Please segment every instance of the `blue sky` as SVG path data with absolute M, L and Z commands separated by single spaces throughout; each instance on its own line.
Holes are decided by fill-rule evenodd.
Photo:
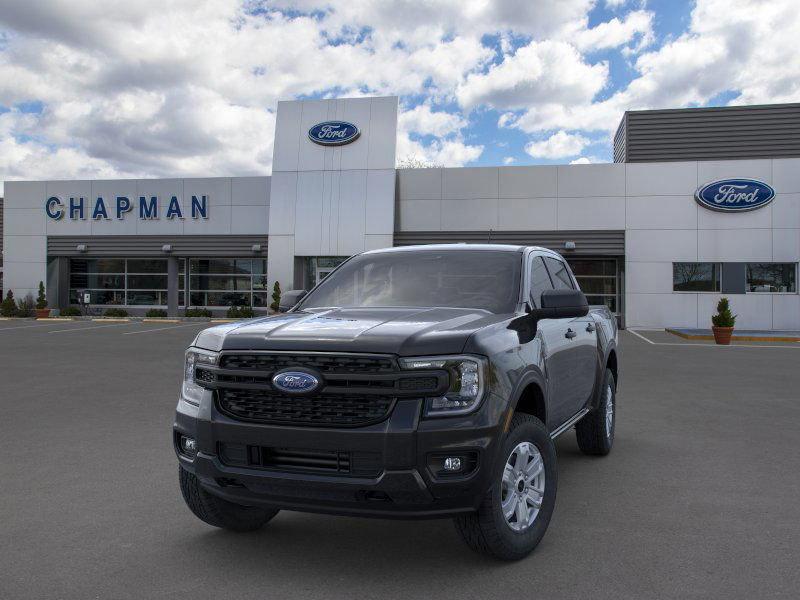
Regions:
M 793 49 L 800 34 L 800 14 L 793 0 L 495 0 L 137 0 L 107 0 L 100 12 L 93 0 L 47 4 L 5 0 L 0 9 L 0 179 L 147 177 L 268 174 L 271 170 L 276 104 L 282 99 L 371 95 L 399 95 L 398 159 L 446 166 L 586 163 L 611 161 L 611 138 L 625 110 L 655 108 L 800 101 L 800 54 Z

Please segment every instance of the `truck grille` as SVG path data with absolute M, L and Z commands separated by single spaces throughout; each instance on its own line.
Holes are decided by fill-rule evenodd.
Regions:
M 384 419 L 389 412 L 394 402 L 394 397 L 379 395 L 329 394 L 310 396 L 287 396 L 264 390 L 240 389 L 223 389 L 217 391 L 218 406 L 221 412 L 235 419 L 246 421 L 325 426 L 349 426 L 364 425 Z
M 278 354 L 247 354 L 223 355 L 220 366 L 227 369 L 247 369 L 267 371 L 275 371 L 287 368 L 305 367 L 315 369 L 322 373 L 353 374 L 391 373 L 396 370 L 394 361 L 391 357 L 348 355 L 304 354 L 280 353 Z
M 381 454 L 372 452 L 327 450 L 274 447 L 228 443 L 219 443 L 219 455 L 224 465 L 292 472 L 310 472 L 324 474 L 347 475 L 365 477 L 376 477 L 382 472 L 382 461 Z

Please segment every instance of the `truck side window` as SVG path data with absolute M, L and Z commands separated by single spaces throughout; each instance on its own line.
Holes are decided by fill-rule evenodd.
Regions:
M 556 259 L 548 257 L 544 257 L 552 278 L 553 284 L 555 289 L 575 289 L 572 279 L 564 263 Z
M 544 263 L 540 256 L 533 256 L 531 263 L 530 279 L 531 293 L 531 298 L 536 308 L 540 307 L 541 295 L 544 290 L 553 289 L 553 285 L 551 281 Z

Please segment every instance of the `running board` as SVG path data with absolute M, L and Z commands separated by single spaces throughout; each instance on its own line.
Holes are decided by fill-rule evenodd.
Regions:
M 554 439 L 569 429 L 573 426 L 590 411 L 588 408 L 584 408 L 577 413 L 567 421 L 551 433 L 551 439 Z

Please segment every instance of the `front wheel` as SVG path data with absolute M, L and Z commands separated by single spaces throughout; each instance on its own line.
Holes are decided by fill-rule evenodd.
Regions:
M 473 550 L 504 560 L 517 560 L 525 557 L 538 545 L 545 533 L 554 509 L 557 485 L 557 469 L 555 448 L 544 423 L 529 415 L 517 413 L 513 418 L 502 449 L 504 459 L 493 474 L 493 482 L 477 513 L 455 518 L 456 528 L 461 537 Z
M 188 507 L 195 516 L 210 525 L 236 532 L 245 532 L 258 530 L 278 513 L 277 509 L 270 510 L 240 505 L 228 501 L 213 495 L 203 489 L 195 475 L 179 466 L 179 481 L 182 495 Z

